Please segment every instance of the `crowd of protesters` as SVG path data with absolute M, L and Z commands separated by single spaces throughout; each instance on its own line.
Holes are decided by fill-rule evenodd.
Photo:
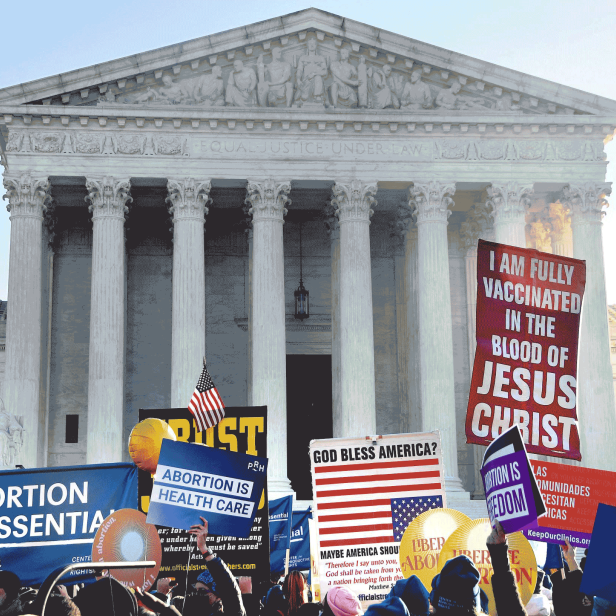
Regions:
M 195 535 L 197 546 L 206 559 L 207 567 L 184 596 L 174 596 L 174 584 L 169 578 L 161 578 L 152 592 L 144 592 L 138 588 L 133 593 L 115 579 L 107 577 L 84 587 L 71 597 L 64 586 L 59 586 L 46 598 L 32 588 L 23 588 L 17 575 L 7 570 L 0 571 L 0 616 L 44 615 L 53 616 L 340 616 L 359 616 L 364 614 L 360 601 L 350 589 L 340 586 L 330 588 L 321 603 L 312 602 L 308 585 L 302 573 L 294 571 L 285 576 L 281 585 L 276 578 L 259 604 L 251 604 L 227 566 L 207 547 L 208 523 L 201 517 L 202 523 L 191 527 L 190 533 Z M 490 607 L 487 595 L 479 588 L 480 574 L 472 561 L 466 556 L 459 556 L 448 561 L 438 575 L 434 577 L 430 594 L 416 576 L 397 581 L 384 601 L 368 606 L 364 616 L 487 616 L 493 607 L 499 616 L 616 616 L 616 605 L 598 597 L 588 597 L 579 592 L 582 575 L 570 544 L 562 547 L 567 569 L 556 569 L 546 573 L 539 569 L 536 586 L 529 602 L 523 605 L 509 561 L 506 537 L 499 523 L 486 540 L 493 568 L 492 583 L 495 605 Z

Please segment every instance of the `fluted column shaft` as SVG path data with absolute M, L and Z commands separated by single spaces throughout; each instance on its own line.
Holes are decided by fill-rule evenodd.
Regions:
M 341 330 L 340 313 L 340 230 L 333 206 L 328 206 L 328 217 L 326 223 L 326 227 L 330 237 L 331 265 L 331 331 L 332 339 L 331 343 L 332 375 L 332 405 L 333 437 L 342 437 L 341 377 L 340 328 Z
M 372 212 L 371 207 L 376 205 L 375 195 L 377 190 L 376 182 L 371 183 L 358 180 L 351 180 L 347 182 L 335 182 L 332 203 L 336 208 L 340 229 L 340 283 L 339 287 L 340 337 L 340 358 L 341 380 L 340 385 L 341 415 L 339 423 L 340 436 L 357 437 L 376 434 L 374 343 L 369 223 Z
M 288 197 L 291 187 L 290 183 L 268 179 L 261 181 L 248 181 L 246 201 L 251 207 L 253 229 L 252 266 L 252 315 L 251 324 L 252 399 L 254 405 L 268 405 L 268 484 L 270 493 L 289 493 L 291 487 L 287 475 L 286 345 L 285 334 L 284 270 L 283 251 L 283 218 L 287 211 L 284 206 L 291 202 Z
M 462 485 L 458 475 L 452 324 L 447 229 L 447 221 L 453 201 L 450 196 L 455 192 L 455 183 L 430 182 L 425 184 L 417 183 L 410 189 L 410 202 L 417 215 L 418 239 L 419 313 L 421 380 L 422 431 L 437 430 L 441 432 L 447 491 L 462 491 Z
M 606 204 L 605 195 L 610 193 L 610 184 L 588 184 L 565 187 L 565 198 L 572 208 L 573 248 L 574 258 L 586 260 L 586 284 L 582 310 L 578 360 L 577 396 L 583 466 L 605 470 L 616 471 L 616 458 L 612 453 L 616 440 L 616 414 L 612 372 L 610 360 L 609 333 L 602 235 L 602 209 Z
M 172 325 L 171 374 L 171 405 L 175 408 L 184 407 L 188 404 L 200 373 L 206 346 L 205 339 L 205 273 L 204 250 L 204 225 L 211 186 L 211 182 L 188 178 L 181 180 L 169 179 L 167 200 L 170 204 L 170 212 L 173 217 Z
M 503 184 L 494 183 L 488 187 L 489 204 L 492 208 L 492 214 L 494 219 L 495 239 L 497 243 L 526 248 L 526 210 L 530 204 L 529 195 L 533 192 L 532 185 L 522 185 L 516 182 L 510 182 Z
M 123 433 L 124 383 L 125 358 L 124 354 L 125 312 L 125 268 L 124 215 L 127 210 L 126 204 L 130 199 L 130 180 L 110 177 L 98 178 L 87 178 L 86 185 L 93 223 L 93 233 L 88 398 L 87 437 L 87 464 L 120 462 L 124 452 Z
M 11 223 L 8 297 L 10 304 L 6 333 L 6 356 L 4 390 L 6 412 L 23 419 L 23 444 L 17 462 L 27 468 L 32 468 L 46 465 L 46 461 L 38 458 L 40 425 L 44 428 L 44 420 L 41 422 L 39 397 L 40 393 L 42 292 L 42 229 L 43 213 L 49 200 L 49 183 L 47 178 L 33 178 L 28 174 L 13 177 L 7 174 L 4 179 Z

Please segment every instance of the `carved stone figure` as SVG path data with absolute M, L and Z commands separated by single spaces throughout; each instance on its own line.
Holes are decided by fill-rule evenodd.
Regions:
M 116 101 L 116 96 L 111 89 L 108 89 L 104 94 L 99 97 L 99 102 L 106 103 L 115 103 Z
M 333 82 L 330 88 L 331 99 L 333 107 L 357 107 L 358 97 L 355 88 L 359 87 L 358 71 L 349 61 L 349 50 L 345 48 L 340 51 L 340 60 L 332 63 L 330 68 L 333 78 Z
M 360 56 L 360 62 L 357 68 L 358 78 L 358 106 L 362 108 L 368 107 L 368 79 L 366 61 L 365 56 Z
M 247 107 L 256 106 L 257 102 L 256 92 L 257 78 L 254 70 L 249 67 L 244 67 L 242 60 L 234 60 L 234 70 L 229 74 L 227 83 L 225 100 L 230 106 Z
M 324 103 L 324 81 L 328 74 L 328 65 L 327 60 L 324 56 L 317 54 L 317 43 L 315 38 L 309 38 L 307 45 L 307 54 L 299 58 L 296 76 L 296 85 L 295 102 L 301 105 L 307 103 Z
M 19 461 L 19 456 L 23 442 L 23 428 L 21 418 L 9 415 L 6 411 L 2 399 L 0 399 L 0 467 L 5 468 L 13 468 Z
M 179 104 L 186 98 L 186 94 L 181 86 L 174 82 L 172 78 L 168 75 L 162 76 L 163 86 L 156 91 L 157 97 L 156 99 L 158 103 L 169 104 Z
M 389 107 L 400 109 L 400 102 L 392 88 L 393 84 L 389 82 L 391 75 L 391 66 L 386 64 L 381 68 L 369 69 L 369 74 L 368 91 L 369 97 L 368 104 L 369 108 L 378 109 L 383 109 Z
M 543 221 L 539 219 L 529 223 L 529 235 L 534 248 L 543 252 L 551 252 L 552 248 L 551 241 L 549 223 L 547 224 Z
M 435 101 L 435 107 L 452 110 L 457 109 L 458 96 L 462 87 L 459 81 L 455 81 L 449 89 L 443 88 L 438 94 Z
M 495 105 L 495 109 L 501 111 L 519 111 L 521 108 L 521 106 L 513 103 L 511 94 L 507 93 L 504 93 L 501 99 L 497 100 Z
M 432 94 L 429 86 L 421 80 L 422 69 L 415 69 L 411 74 L 411 81 L 406 83 L 401 99 L 401 106 L 403 109 L 416 110 L 429 109 L 432 105 Z
M 272 50 L 272 61 L 269 65 L 264 65 L 262 55 L 259 59 L 258 65 L 259 81 L 257 88 L 259 103 L 262 107 L 272 106 L 273 107 L 290 107 L 293 99 L 292 68 L 290 63 L 282 60 L 282 49 L 275 46 Z
M 203 75 L 194 80 L 191 85 L 190 98 L 197 104 L 208 106 L 225 106 L 224 87 L 224 83 L 222 77 L 222 70 L 220 66 L 214 66 L 211 73 Z

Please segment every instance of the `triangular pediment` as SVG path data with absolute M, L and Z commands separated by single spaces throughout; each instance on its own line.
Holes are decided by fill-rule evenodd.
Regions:
M 313 8 L 228 31 L 0 90 L 0 108 L 14 105 L 98 106 L 106 109 L 139 107 L 166 110 L 182 108 L 235 107 L 299 107 L 383 112 L 395 114 L 400 111 L 445 115 L 489 114 L 508 115 L 586 115 L 613 116 L 616 112 L 615 101 L 476 59 Z M 334 105 L 332 87 L 337 81 L 338 87 Z M 274 53 L 280 56 L 275 65 Z

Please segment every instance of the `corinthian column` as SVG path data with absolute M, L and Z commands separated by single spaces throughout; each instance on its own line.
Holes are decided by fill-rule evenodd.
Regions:
M 7 320 L 6 339 L 6 357 L 4 389 L 6 409 L 9 414 L 22 418 L 24 431 L 22 448 L 15 463 L 30 468 L 46 465 L 46 460 L 39 459 L 39 425 L 44 429 L 45 421 L 40 416 L 39 394 L 40 389 L 42 284 L 42 229 L 43 213 L 50 200 L 48 178 L 33 178 L 27 173 L 17 177 L 6 175 L 3 182 L 7 193 L 4 198 L 9 200 L 8 208 L 11 222 L 8 298 L 10 302 L 10 315 Z
M 491 217 L 486 203 L 476 203 L 468 213 L 466 221 L 461 224 L 460 233 L 460 239 L 462 247 L 465 251 L 465 263 L 467 310 L 467 320 L 469 363 L 469 383 L 472 376 L 476 346 L 476 317 L 477 295 L 477 248 L 479 239 L 487 239 L 488 229 L 491 225 Z M 474 462 L 474 482 L 473 497 L 478 498 L 484 498 L 484 493 L 480 470 L 485 448 L 475 444 L 473 448 Z
M 93 223 L 93 235 L 89 363 L 87 437 L 87 464 L 120 462 L 124 452 L 123 433 L 124 384 L 125 272 L 124 215 L 128 210 L 126 203 L 130 200 L 130 180 L 111 177 L 98 178 L 87 178 L 86 185 Z
M 607 205 L 605 196 L 611 192 L 609 183 L 587 183 L 580 185 L 571 185 L 564 188 L 564 201 L 572 208 L 573 246 L 573 257 L 586 260 L 586 284 L 581 317 L 581 328 L 578 357 L 577 400 L 581 431 L 582 461 L 583 466 L 605 470 L 616 471 L 616 457 L 611 453 L 616 442 L 616 412 L 610 356 L 604 262 L 603 257 L 602 228 L 603 207 Z
M 526 226 L 525 215 L 530 203 L 529 195 L 534 191 L 532 185 L 522 185 L 517 182 L 510 182 L 503 184 L 492 183 L 487 189 L 489 198 L 488 203 L 492 208 L 492 214 L 494 219 L 495 239 L 497 243 L 520 247 L 526 247 Z
M 340 398 L 341 417 L 338 426 L 341 433 L 337 436 L 358 437 L 376 434 L 374 346 L 370 247 L 369 227 L 372 207 L 376 205 L 375 194 L 377 190 L 376 182 L 369 183 L 354 179 L 347 182 L 336 182 L 333 189 L 332 205 L 336 208 L 340 229 L 340 278 L 339 282 L 340 346 L 340 365 L 341 369 Z
M 211 201 L 209 194 L 211 187 L 211 181 L 196 181 L 190 177 L 182 180 L 169 179 L 167 184 L 168 194 L 166 201 L 170 203 L 169 210 L 173 217 L 173 237 L 172 318 L 171 381 L 171 405 L 175 408 L 187 406 L 201 371 L 203 358 L 205 354 L 205 293 L 204 228 L 205 216 L 208 212 L 207 204 Z
M 271 179 L 259 181 L 248 181 L 246 203 L 250 205 L 253 226 L 252 269 L 251 327 L 252 401 L 254 405 L 268 405 L 268 429 L 267 440 L 269 464 L 268 469 L 268 486 L 270 493 L 291 493 L 291 487 L 287 475 L 286 358 L 283 248 L 283 218 L 287 211 L 285 206 L 291 202 L 288 197 L 291 187 L 290 181 L 282 182 Z
M 325 224 L 327 232 L 330 236 L 331 266 L 331 324 L 332 346 L 331 350 L 332 366 L 332 403 L 333 437 L 342 437 L 342 431 L 341 380 L 340 330 L 341 326 L 340 313 L 340 227 L 335 211 L 335 207 L 330 204 L 326 208 L 326 217 Z
M 453 203 L 451 196 L 455 191 L 455 183 L 430 182 L 425 184 L 417 183 L 411 187 L 409 203 L 414 209 L 417 218 L 418 236 L 419 320 L 421 379 L 422 430 L 427 431 L 440 430 L 441 434 L 446 477 L 447 491 L 462 491 L 462 485 L 458 475 L 452 325 L 447 230 L 447 221 L 450 214 L 449 208 Z

